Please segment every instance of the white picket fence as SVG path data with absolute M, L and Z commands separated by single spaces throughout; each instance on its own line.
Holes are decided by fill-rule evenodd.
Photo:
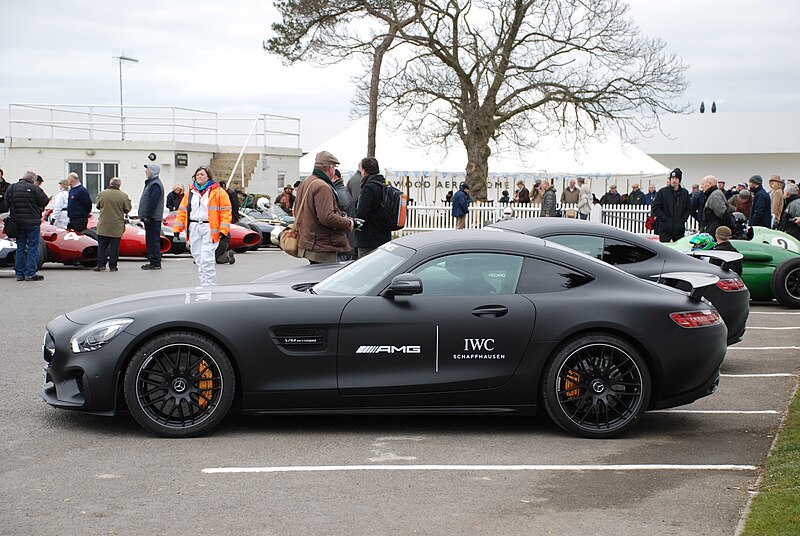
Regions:
M 594 205 L 590 219 L 635 233 L 653 234 L 645 228 L 645 222 L 650 212 L 650 206 L 634 205 Z M 397 233 L 400 235 L 423 231 L 446 229 L 455 229 L 455 219 L 452 215 L 452 207 L 448 205 L 422 205 L 410 204 L 407 208 L 407 219 L 405 228 Z M 467 214 L 465 226 L 469 229 L 477 229 L 501 219 L 503 215 L 503 209 L 510 205 L 498 204 L 494 205 L 471 205 Z M 513 205 L 514 218 L 525 218 L 540 217 L 541 205 L 525 204 L 523 205 Z M 577 205 L 558 205 L 564 217 L 573 209 L 577 215 Z M 687 223 L 687 232 L 695 232 L 698 224 L 691 217 Z

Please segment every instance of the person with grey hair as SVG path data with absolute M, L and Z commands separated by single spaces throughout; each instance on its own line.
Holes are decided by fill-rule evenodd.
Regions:
M 703 178 L 701 182 L 702 195 L 704 196 L 704 202 L 700 209 L 700 230 L 714 236 L 717 228 L 721 226 L 730 224 L 732 211 L 729 206 L 725 197 L 724 191 L 719 189 L 716 177 L 710 175 Z
M 40 232 L 42 213 L 48 202 L 47 195 L 35 183 L 37 175 L 29 170 L 18 182 L 10 186 L 7 190 L 5 196 L 10 212 L 10 220 L 16 226 L 16 241 L 17 245 L 15 267 L 16 281 L 42 281 L 44 277 L 37 274 L 38 268 Z M 9 229 L 4 230 L 9 234 Z
M 800 240 L 800 192 L 796 183 L 788 182 L 784 189 L 784 208 L 778 225 L 778 229 Z
M 70 183 L 70 188 L 68 196 L 67 213 L 69 219 L 68 228 L 76 232 L 80 233 L 86 229 L 88 224 L 88 217 L 92 210 L 92 199 L 87 189 L 83 186 L 77 173 L 72 172 L 67 176 Z
M 96 201 L 96 205 L 100 212 L 97 228 L 98 248 L 98 261 L 94 271 L 105 271 L 107 263 L 111 272 L 116 272 L 118 268 L 118 260 L 121 237 L 125 229 L 125 216 L 132 208 L 130 197 L 120 190 L 121 180 L 114 176 L 109 182 L 109 187 L 98 194 Z

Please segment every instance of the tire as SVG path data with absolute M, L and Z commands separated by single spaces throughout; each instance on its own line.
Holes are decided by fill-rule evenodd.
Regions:
M 44 263 L 47 262 L 48 251 L 43 239 L 40 238 L 38 247 L 39 251 L 39 256 L 37 266 L 37 271 L 42 269 Z
M 784 306 L 790 308 L 800 308 L 800 257 L 788 259 L 784 261 L 774 270 L 771 282 L 771 289 L 773 294 L 779 303 Z
M 613 335 L 599 334 L 587 334 L 568 341 L 559 346 L 545 367 L 542 377 L 542 398 L 547 412 L 551 419 L 566 431 L 582 437 L 604 439 L 620 435 L 638 422 L 648 406 L 651 393 L 651 379 L 646 363 L 637 350 L 625 341 Z
M 124 377 L 124 396 L 129 410 L 136 421 L 149 432 L 162 437 L 177 438 L 196 437 L 208 432 L 221 422 L 229 410 L 233 401 L 236 381 L 230 359 L 222 348 L 207 337 L 192 332 L 176 331 L 157 336 L 147 342 L 138 350 L 129 364 Z

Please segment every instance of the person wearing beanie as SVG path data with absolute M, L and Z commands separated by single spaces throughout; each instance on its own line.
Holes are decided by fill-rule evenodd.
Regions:
M 730 242 L 732 232 L 730 228 L 724 225 L 717 228 L 715 234 L 715 238 L 716 244 L 713 249 L 717 250 L 735 252 L 739 252 Z M 730 264 L 732 270 L 741 276 L 742 272 L 742 262 L 741 259 Z
M 160 171 L 160 164 L 145 164 L 145 185 L 141 195 L 138 210 L 138 218 L 144 223 L 147 255 L 148 263 L 140 267 L 145 270 L 161 270 L 160 236 L 164 207 L 164 187 L 159 177 Z
M 753 196 L 753 202 L 748 223 L 751 227 L 758 226 L 771 228 L 771 221 L 772 217 L 771 210 L 771 203 L 769 194 L 763 189 L 763 178 L 759 175 L 753 175 L 749 180 L 749 188 Z
M 675 168 L 669 175 L 669 184 L 658 191 L 652 205 L 652 214 L 656 217 L 654 229 L 661 242 L 668 242 L 677 241 L 685 235 L 686 222 L 690 214 L 690 197 L 688 191 L 681 186 L 682 172 L 679 168 Z

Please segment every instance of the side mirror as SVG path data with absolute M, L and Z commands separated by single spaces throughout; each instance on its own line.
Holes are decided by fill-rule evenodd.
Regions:
M 405 296 L 418 294 L 422 293 L 423 289 L 422 280 L 416 275 L 407 273 L 405 274 L 401 274 L 393 278 L 392 281 L 384 295 L 385 297 L 400 296 Z

